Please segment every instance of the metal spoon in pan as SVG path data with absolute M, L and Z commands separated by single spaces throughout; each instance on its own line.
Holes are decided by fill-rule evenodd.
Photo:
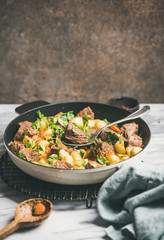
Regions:
M 34 198 L 25 201 L 21 203 L 16 207 L 15 214 L 15 219 L 10 223 L 2 229 L 0 231 L 0 239 L 2 239 L 20 228 L 33 227 L 40 225 L 40 224 L 48 218 L 52 211 L 53 207 L 52 203 L 49 200 L 40 198 Z M 40 203 L 44 205 L 45 207 L 45 211 L 40 215 L 34 215 L 33 212 L 35 207 L 37 203 L 41 204 Z
M 76 143 L 71 143 L 63 141 L 62 142 L 66 145 L 76 147 L 81 147 L 91 145 L 102 131 L 107 128 L 113 125 L 121 123 L 126 121 L 133 120 L 142 116 L 150 111 L 150 106 L 147 105 L 145 106 L 139 110 L 133 113 L 122 119 L 116 121 L 105 126 L 100 129 L 89 138 L 87 143 L 82 144 Z

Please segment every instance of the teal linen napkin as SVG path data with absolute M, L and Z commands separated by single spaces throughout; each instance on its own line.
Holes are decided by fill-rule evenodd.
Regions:
M 134 239 L 141 240 L 164 240 L 164 165 L 154 166 L 141 163 L 135 165 L 124 165 L 114 174 L 106 180 L 100 189 L 98 196 L 97 203 L 97 209 L 100 216 L 105 220 L 109 222 L 109 227 L 105 230 L 110 240 L 130 240 Z

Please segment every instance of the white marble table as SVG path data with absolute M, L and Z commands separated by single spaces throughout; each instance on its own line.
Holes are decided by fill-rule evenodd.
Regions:
M 85 202 L 75 201 L 54 201 L 53 204 L 54 206 L 53 211 L 49 218 L 43 224 L 38 227 L 24 230 L 19 230 L 6 238 L 12 240 L 22 240 L 37 239 L 41 240 L 45 239 L 66 240 L 64 239 L 71 240 L 86 240 L 92 239 L 96 240 L 101 239 L 107 239 L 105 235 L 104 229 L 107 225 L 99 217 L 96 210 L 96 201 L 93 202 L 93 206 L 90 210 L 86 208 Z M 164 167 L 164 155 L 163 151 L 164 147 L 164 104 L 149 104 L 151 107 L 151 112 L 146 115 L 143 119 L 147 122 L 151 130 L 152 135 L 151 140 L 147 149 L 147 153 L 142 160 L 145 162 L 149 162 L 149 164 L 161 164 L 161 167 Z M 14 212 L 16 207 L 20 202 L 30 198 L 14 190 L 10 189 L 4 181 L 0 179 L 0 229 L 9 223 L 14 217 Z M 8 105 L 0 104 L 0 156 L 5 152 L 5 148 L 3 144 L 3 134 L 6 126 L 12 119 L 16 117 L 14 110 L 18 105 L 14 104 Z

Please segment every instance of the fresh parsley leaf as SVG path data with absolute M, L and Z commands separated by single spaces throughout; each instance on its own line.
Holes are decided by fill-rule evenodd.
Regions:
M 44 118 L 44 114 L 41 113 L 39 109 L 38 111 L 36 111 L 37 114 L 40 120 L 43 118 Z
M 83 126 L 81 126 L 75 123 L 73 123 L 76 127 L 85 132 L 85 127 Z
M 21 158 L 25 159 L 26 161 L 26 157 L 22 154 L 19 153 L 19 149 L 16 153 L 16 155 L 20 157 Z
M 83 159 L 82 167 L 83 165 L 85 167 L 86 166 L 88 162 L 87 159 Z
M 33 143 L 32 145 L 29 141 L 29 139 L 25 145 L 26 148 L 32 148 L 33 147 Z
M 28 130 L 29 129 L 25 129 L 23 135 L 25 137 Z
M 66 116 L 68 121 L 72 119 L 73 117 L 74 119 L 74 113 L 73 112 L 75 111 L 70 111 L 66 113 Z
M 106 119 L 102 120 L 107 124 L 109 124 L 109 121 Z
M 80 155 L 83 159 L 84 154 L 85 153 L 80 150 L 76 150 Z
M 86 115 L 88 114 L 84 115 L 83 120 L 84 126 L 88 126 L 89 121 L 88 120 L 90 119 L 90 115 Z
M 119 142 L 121 145 L 123 141 L 121 137 L 119 138 Z
M 31 127 L 34 129 L 40 129 L 41 127 L 40 120 L 38 118 L 36 121 L 32 123 Z
M 115 131 L 109 130 L 111 131 L 107 132 L 107 138 L 108 136 L 111 140 L 115 140 L 119 138 L 118 137 L 114 132 Z
M 93 135 L 91 134 L 89 134 L 85 137 L 89 138 Z
M 43 152 L 44 151 L 42 147 L 39 145 L 36 147 L 36 150 L 39 154 L 40 156 L 42 151 Z
M 67 127 L 68 123 L 67 117 L 65 116 L 63 116 L 58 119 L 58 123 L 65 128 Z
M 54 160 L 58 160 L 58 158 L 59 160 L 58 155 L 54 154 L 50 156 L 46 159 L 50 162 L 54 162 Z
M 105 165 L 108 161 L 106 158 L 101 156 L 97 155 L 97 160 L 100 164 Z
M 56 145 L 60 147 L 63 147 L 61 140 L 57 137 L 56 138 Z

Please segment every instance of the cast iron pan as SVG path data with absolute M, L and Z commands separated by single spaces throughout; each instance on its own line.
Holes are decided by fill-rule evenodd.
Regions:
M 4 136 L 4 143 L 7 150 L 9 154 L 11 159 L 17 167 L 18 167 L 23 171 L 32 176 L 45 181 L 61 184 L 78 185 L 99 183 L 105 180 L 118 169 L 123 163 L 127 163 L 136 159 L 141 156 L 149 142 L 151 137 L 150 129 L 149 128 L 145 121 L 139 118 L 134 121 L 139 124 L 139 131 L 142 135 L 144 147 L 143 151 L 135 156 L 122 162 L 101 168 L 80 170 L 64 169 L 60 169 L 50 168 L 39 165 L 32 163 L 20 158 L 16 154 L 12 153 L 8 145 L 13 139 L 19 127 L 19 122 L 25 121 L 29 121 L 33 122 L 37 119 L 36 111 L 39 110 L 46 116 L 52 116 L 60 112 L 65 112 L 69 111 L 74 110 L 75 115 L 81 110 L 89 105 L 95 114 L 95 118 L 102 119 L 106 119 L 111 122 L 120 119 L 129 115 L 129 111 L 105 104 L 90 102 L 74 102 L 54 104 L 49 104 L 43 101 L 37 101 L 20 106 L 16 110 L 17 113 L 21 113 L 20 115 L 10 122 L 5 131 Z

